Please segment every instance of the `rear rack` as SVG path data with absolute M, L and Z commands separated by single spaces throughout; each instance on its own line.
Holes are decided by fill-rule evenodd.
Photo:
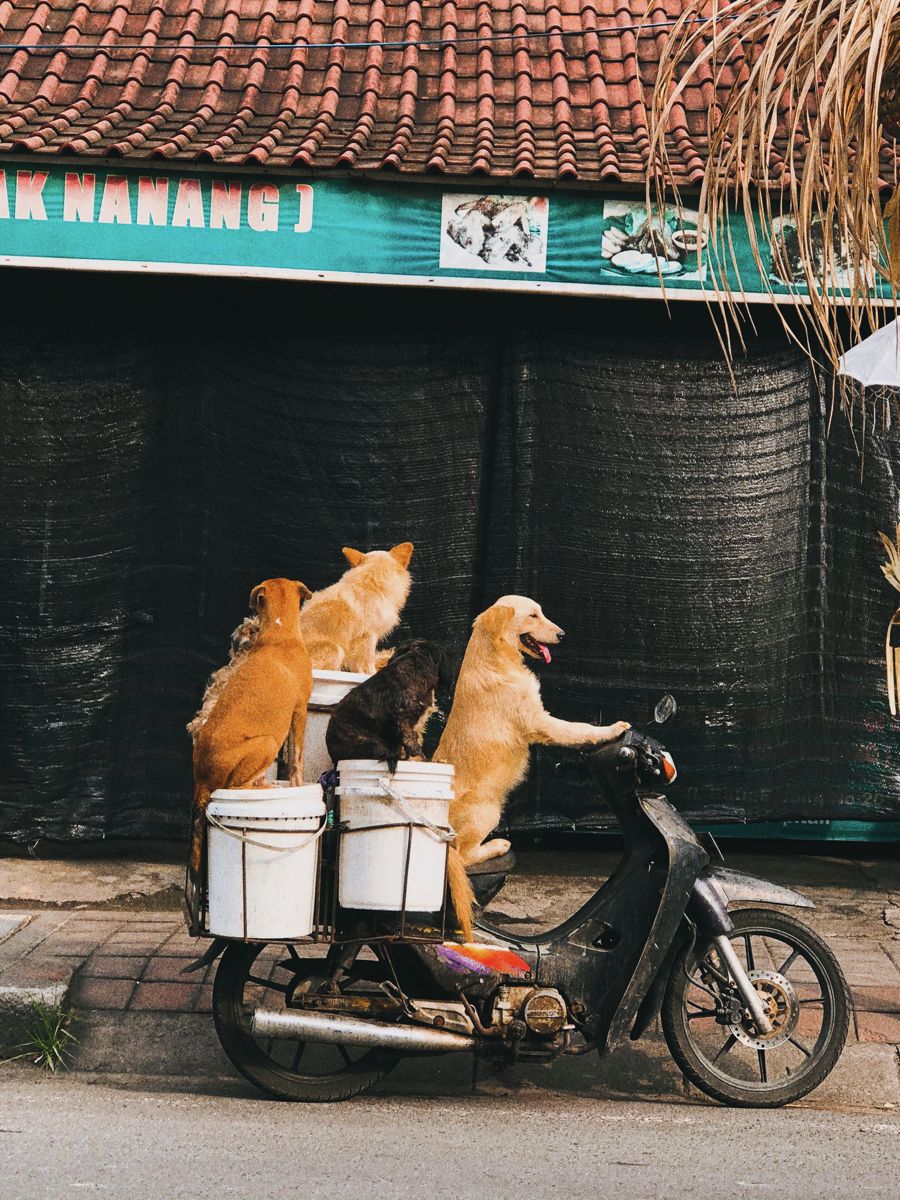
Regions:
M 267 939 L 274 944 L 296 945 L 311 944 L 373 944 L 397 942 L 432 944 L 443 942 L 446 936 L 447 910 L 447 878 L 446 859 L 442 907 L 439 913 L 414 913 L 407 909 L 410 861 L 414 829 L 428 829 L 424 823 L 400 820 L 350 830 L 339 820 L 339 799 L 332 785 L 322 791 L 326 806 L 326 828 L 321 840 L 321 849 L 317 859 L 313 929 L 309 935 L 288 939 Z M 371 831 L 404 828 L 406 837 L 402 902 L 399 911 L 386 912 L 342 908 L 339 903 L 338 878 L 338 859 L 341 838 Z M 214 937 L 209 928 L 207 879 L 203 873 L 196 912 L 185 911 L 189 929 L 200 937 Z M 252 941 L 245 938 L 229 938 L 228 941 Z

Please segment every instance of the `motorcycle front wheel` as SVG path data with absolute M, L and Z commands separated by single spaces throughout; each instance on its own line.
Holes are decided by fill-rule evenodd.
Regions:
M 842 970 L 828 944 L 801 922 L 780 912 L 761 909 L 742 909 L 731 914 L 735 928 L 729 939 L 766 1007 L 773 1030 L 761 1035 L 740 1001 L 712 942 L 687 946 L 676 956 L 662 1005 L 662 1025 L 669 1050 L 685 1076 L 707 1095 L 729 1106 L 778 1107 L 795 1101 L 816 1088 L 834 1068 L 846 1041 L 850 1015 L 850 996 Z
M 332 1102 L 348 1099 L 373 1087 L 396 1066 L 400 1056 L 383 1050 L 255 1037 L 250 1030 L 250 1018 L 254 1007 L 285 1009 L 288 998 L 303 992 L 315 992 L 325 986 L 323 959 L 302 959 L 293 946 L 236 942 L 228 945 L 218 965 L 213 988 L 213 1016 L 220 1043 L 236 1069 L 258 1088 L 278 1099 L 312 1102 Z M 358 994 L 374 990 L 362 979 L 350 979 L 342 989 Z

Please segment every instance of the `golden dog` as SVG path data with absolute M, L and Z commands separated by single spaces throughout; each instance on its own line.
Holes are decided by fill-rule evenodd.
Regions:
M 500 838 L 484 843 L 484 838 L 498 825 L 506 798 L 527 773 L 530 745 L 543 744 L 575 747 L 613 741 L 630 727 L 625 721 L 606 726 L 560 720 L 544 711 L 538 679 L 524 664 L 523 655 L 550 661 L 549 645 L 557 644 L 564 631 L 547 619 L 537 603 L 526 597 L 506 595 L 476 618 L 457 681 L 452 708 L 433 759 L 452 763 L 455 768 L 455 798 L 450 807 L 450 823 L 456 831 L 457 856 L 451 852 L 449 866 L 451 892 L 464 934 L 471 925 L 472 892 L 464 867 L 507 853 L 510 842 Z
M 405 541 L 388 551 L 378 550 L 365 553 L 346 546 L 342 551 L 351 568 L 334 584 L 315 593 L 301 613 L 301 628 L 314 668 L 326 670 L 341 670 L 372 674 L 378 666 L 376 648 L 379 641 L 395 628 L 412 583 L 408 568 L 413 551 L 413 544 Z
M 259 614 L 260 630 L 238 669 L 232 672 L 222 688 L 215 705 L 196 734 L 193 752 L 194 789 L 189 884 L 195 891 L 199 883 L 205 840 L 205 813 L 211 793 L 217 789 L 251 787 L 263 782 L 266 770 L 275 759 L 290 732 L 293 746 L 290 781 L 295 786 L 302 782 L 302 751 L 312 679 L 311 663 L 300 631 L 300 608 L 311 593 L 302 582 L 275 577 L 256 586 L 250 594 L 250 607 Z

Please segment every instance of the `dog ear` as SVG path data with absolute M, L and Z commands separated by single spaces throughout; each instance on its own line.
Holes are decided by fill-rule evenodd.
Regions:
M 294 581 L 298 589 L 300 602 L 301 605 L 312 597 L 313 593 L 302 581 Z
M 414 547 L 411 542 L 405 542 L 394 546 L 390 551 L 391 556 L 403 567 L 407 567 L 412 557 Z
M 359 565 L 364 561 L 366 557 L 365 553 L 359 551 L 351 547 L 342 547 L 342 553 L 349 563 L 351 567 L 355 567 Z
M 515 610 L 512 606 L 495 604 L 484 612 L 476 619 L 475 624 L 493 636 L 499 637 L 504 634 L 515 616 Z
M 259 613 L 265 605 L 266 593 L 266 587 L 265 583 L 261 583 L 252 589 L 249 600 L 249 606 L 252 611 Z

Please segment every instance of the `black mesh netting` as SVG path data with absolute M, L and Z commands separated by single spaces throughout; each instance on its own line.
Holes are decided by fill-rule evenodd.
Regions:
M 673 690 L 681 708 L 665 735 L 680 765 L 679 806 L 710 819 L 897 817 L 900 797 L 884 689 L 883 632 L 895 598 L 880 576 L 875 530 L 893 525 L 895 434 L 868 430 L 864 475 L 844 418 L 828 426 L 806 364 L 765 312 L 732 388 L 701 306 L 612 302 L 240 282 L 7 272 L 6 294 L 17 299 L 0 332 L 3 451 L 0 671 L 1 837 L 72 839 L 181 836 L 186 830 L 190 790 L 189 719 L 257 580 L 282 573 L 321 587 L 342 571 L 341 544 L 370 548 L 412 539 L 415 584 L 402 629 L 443 640 L 461 654 L 472 615 L 507 591 L 534 595 L 569 635 L 543 679 L 547 706 L 564 717 L 644 720 L 661 690 Z M 518 828 L 553 827 L 564 782 L 551 774 L 552 752 L 543 752 L 509 812 Z

